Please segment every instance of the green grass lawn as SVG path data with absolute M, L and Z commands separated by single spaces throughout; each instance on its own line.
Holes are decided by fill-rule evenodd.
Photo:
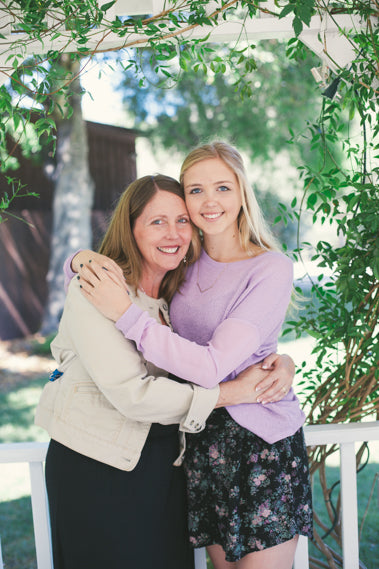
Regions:
M 0 464 L 0 535 L 5 569 L 37 569 L 34 541 L 29 480 L 29 471 L 27 465 L 19 464 L 14 465 Z M 32 441 L 48 441 L 48 434 L 40 428 L 33 425 L 34 411 L 46 378 L 47 377 L 19 384 L 17 388 L 11 391 L 0 393 L 0 443 Z
M 0 502 L 0 533 L 2 545 L 4 565 L 5 569 L 37 569 L 33 530 L 32 515 L 30 497 L 23 497 L 10 501 Z
M 23 465 L 0 465 L 0 534 L 5 569 L 36 569 L 36 564 L 30 499 L 29 495 L 28 468 Z M 42 387 L 46 381 L 46 377 L 19 384 L 15 390 L 0 392 L 0 443 L 27 441 L 45 441 L 49 438 L 43 430 L 33 425 L 34 410 L 39 398 Z M 378 482 L 368 510 L 360 545 L 361 559 L 368 569 L 378 569 L 379 549 L 379 531 Z M 375 476 L 379 471 L 379 464 L 371 462 L 358 474 L 358 496 L 359 518 L 362 519 Z M 317 476 L 314 481 L 314 507 L 325 523 L 327 519 Z M 326 471 L 331 484 L 338 480 L 340 470 L 332 464 Z M 311 554 L 316 554 L 311 544 Z M 213 567 L 209 561 L 208 568 Z
M 9 442 L 41 441 L 48 440 L 47 432 L 33 424 L 35 408 L 38 402 L 43 385 L 47 382 L 47 377 L 29 381 L 19 384 L 16 389 L 6 392 L 0 392 L 0 415 L 1 419 L 0 426 L 0 442 Z
M 375 475 L 379 472 L 379 464 L 375 463 L 368 463 L 358 474 L 357 478 L 358 492 L 358 510 L 359 524 L 361 524 L 368 502 L 373 483 L 376 478 L 376 487 L 368 508 L 367 515 L 364 522 L 360 544 L 360 559 L 365 565 L 367 569 L 378 569 L 379 565 L 378 561 L 379 557 L 379 520 L 378 497 L 378 482 Z M 313 487 L 314 507 L 323 522 L 329 527 L 332 525 L 326 512 L 325 504 L 322 495 L 318 475 L 316 474 L 313 481 L 314 485 Z M 339 480 L 339 468 L 331 466 L 327 468 L 327 478 L 329 487 Z M 310 544 L 310 554 L 315 556 L 321 558 L 313 544 Z M 332 494 L 332 500 L 336 503 L 339 487 L 336 487 Z M 326 542 L 336 550 L 334 539 L 326 538 Z

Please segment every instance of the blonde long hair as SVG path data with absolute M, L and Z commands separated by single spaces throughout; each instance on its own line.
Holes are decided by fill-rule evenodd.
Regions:
M 131 183 L 120 197 L 111 219 L 110 223 L 98 251 L 114 260 L 123 270 L 127 282 L 137 291 L 142 275 L 143 259 L 136 242 L 133 232 L 135 221 L 142 213 L 145 207 L 159 191 L 166 191 L 184 199 L 183 189 L 177 180 L 168 176 L 158 174 L 154 176 L 144 176 Z M 183 260 L 176 269 L 167 272 L 160 285 L 159 296 L 163 297 L 169 302 L 184 280 L 185 272 L 185 265 Z M 186 263 L 190 264 L 198 258 L 201 246 L 197 231 L 193 227 L 193 236 L 186 257 Z
M 241 194 L 242 206 L 238 218 L 239 237 L 242 248 L 247 252 L 251 254 L 251 242 L 265 250 L 280 250 L 278 243 L 267 225 L 260 208 L 253 190 L 248 182 L 243 160 L 239 152 L 232 146 L 227 143 L 219 141 L 216 141 L 211 143 L 200 146 L 191 151 L 185 159 L 182 165 L 180 175 L 180 181 L 182 185 L 185 172 L 193 165 L 204 160 L 215 158 L 219 158 L 233 171 L 237 178 Z

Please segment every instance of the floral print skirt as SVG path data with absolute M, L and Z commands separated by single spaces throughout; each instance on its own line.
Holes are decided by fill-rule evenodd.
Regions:
M 312 515 L 311 492 L 307 455 L 302 428 L 293 435 L 271 445 L 236 423 L 224 409 L 216 409 L 209 418 L 205 430 L 198 434 L 188 436 L 185 460 L 189 505 L 189 528 L 191 545 L 195 548 L 215 544 L 221 545 L 225 552 L 227 561 L 236 561 L 249 553 L 271 547 L 292 539 L 297 533 L 312 538 Z

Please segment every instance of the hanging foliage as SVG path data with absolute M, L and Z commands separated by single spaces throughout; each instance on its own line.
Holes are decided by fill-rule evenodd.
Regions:
M 357 422 L 367 417 L 379 419 L 379 199 L 378 176 L 379 172 L 378 107 L 379 67 L 378 2 L 346 2 L 344 7 L 359 14 L 366 25 L 359 31 L 340 29 L 340 33 L 354 45 L 355 57 L 349 66 L 338 70 L 330 79 L 331 85 L 325 90 L 321 114 L 308 125 L 307 135 L 310 147 L 318 154 L 318 165 L 312 168 L 305 164 L 298 169 L 304 188 L 300 203 L 293 202 L 293 214 L 299 221 L 297 259 L 306 261 L 309 256 L 322 272 L 317 278 L 310 277 L 310 298 L 306 301 L 305 314 L 289 323 L 288 330 L 296 331 L 297 337 L 306 332 L 316 338 L 313 363 L 304 362 L 300 371 L 308 424 Z M 336 444 L 329 447 L 314 447 L 310 454 L 312 473 L 318 473 L 324 496 L 329 523 L 323 521 L 315 514 L 315 543 L 325 561 L 312 557 L 310 566 L 337 568 L 344 566 L 341 556 L 342 537 L 340 519 L 341 503 L 339 494 L 328 480 L 326 473 L 326 459 L 337 450 Z M 335 237 L 332 243 L 324 239 L 312 245 L 301 241 L 302 219 L 306 214 L 323 226 L 331 229 Z M 361 469 L 367 459 L 367 446 L 365 442 L 356 454 L 357 470 Z M 338 3 L 325 3 L 325 7 L 337 11 Z M 290 45 L 290 51 L 302 48 L 293 41 Z M 338 150 L 342 150 L 343 162 L 338 157 Z M 365 567 L 362 559 L 360 567 Z
M 57 88 L 63 93 L 73 78 L 69 76 L 56 78 L 53 63 L 63 51 L 70 51 L 73 59 L 103 51 L 105 39 L 110 33 L 114 39 L 112 50 L 123 49 L 122 66 L 126 69 L 142 72 L 140 58 L 131 55 L 128 47 L 151 49 L 153 70 L 159 81 L 173 82 L 182 70 L 222 73 L 229 68 L 235 77 L 236 96 L 248 97 L 251 91 L 255 64 L 254 46 L 244 40 L 242 24 L 240 38 L 219 59 L 207 42 L 209 29 L 233 20 L 244 23 L 266 12 L 280 19 L 292 16 L 294 36 L 288 43 L 288 57 L 304 57 L 304 47 L 297 37 L 310 25 L 313 16 L 327 17 L 337 25 L 340 37 L 353 49 L 353 59 L 346 65 L 340 66 L 326 46 L 321 54 L 329 59 L 333 74 L 323 64 L 322 79 L 330 84 L 325 94 L 320 117 L 310 117 L 305 134 L 310 148 L 318 159 L 298 167 L 304 190 L 301 200 L 294 199 L 290 216 L 298 221 L 298 245 L 294 255 L 300 261 L 310 257 L 324 273 L 311 279 L 310 294 L 304 315 L 288 323 L 288 328 L 299 336 L 306 332 L 316 338 L 314 363 L 304 363 L 301 370 L 309 424 L 356 422 L 368 417 L 378 418 L 379 402 L 379 344 L 378 340 L 379 292 L 379 224 L 378 159 L 379 31 L 378 26 L 379 4 L 378 0 L 279 0 L 274 2 L 233 0 L 215 2 L 186 0 L 166 2 L 161 14 L 120 18 L 112 12 L 115 2 L 100 5 L 94 0 L 13 0 L 0 4 L 1 29 L 12 27 L 12 40 L 0 32 L 0 51 L 1 73 L 9 78 L 12 90 L 0 86 L 0 155 L 4 172 L 13 152 L 7 145 L 7 133 L 21 133 L 30 118 L 31 106 L 41 112 L 36 127 L 37 137 L 44 133 L 53 138 L 51 114 L 56 103 L 52 95 Z M 330 524 L 321 521 L 316 512 L 315 543 L 324 560 L 312 556 L 311 567 L 342 567 L 341 554 L 340 499 L 332 500 L 332 486 L 327 481 L 325 460 L 337 449 L 332 446 L 313 448 L 310 455 L 312 473 L 319 473 Z M 305 214 L 332 230 L 337 239 L 310 244 L 302 241 L 302 224 Z M 338 24 L 341 15 L 358 18 L 360 25 L 343 26 Z M 40 45 L 40 55 L 27 59 L 29 44 Z M 365 446 L 357 452 L 357 467 L 364 460 Z M 6 209 L 11 200 L 6 196 L 0 204 L 0 214 Z M 26 98 L 32 102 L 26 111 L 24 103 Z M 297 133 L 293 133 L 292 143 L 296 143 Z

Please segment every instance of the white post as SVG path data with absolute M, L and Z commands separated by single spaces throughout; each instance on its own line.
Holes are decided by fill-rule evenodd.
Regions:
M 293 569 L 309 569 L 309 564 L 308 541 L 308 537 L 300 535 L 299 538 L 298 543 L 295 554 Z
M 1 537 L 0 540 L 0 569 L 4 569 L 4 567 L 2 555 L 1 542 Z
M 345 569 L 359 569 L 359 549 L 358 526 L 357 497 L 356 463 L 355 448 L 354 442 L 340 443 L 341 502 L 342 504 L 342 517 L 341 521 L 342 525 L 343 567 Z
M 29 462 L 31 486 L 31 494 L 33 518 L 37 564 L 38 569 L 53 569 L 49 515 L 48 510 L 47 496 L 44 478 L 43 462 Z
M 203 548 L 195 549 L 194 552 L 195 569 L 207 569 L 206 556 L 206 550 L 204 546 Z

